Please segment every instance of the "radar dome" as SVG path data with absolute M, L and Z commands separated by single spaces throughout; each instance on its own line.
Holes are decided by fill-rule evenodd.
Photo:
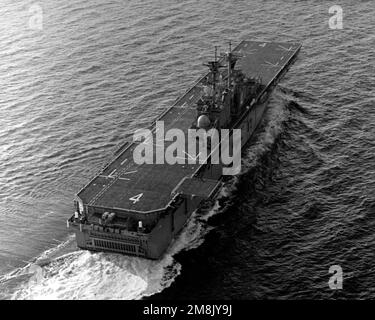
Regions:
M 197 127 L 201 129 L 208 129 L 210 127 L 211 123 L 211 122 L 207 115 L 200 115 L 198 118 L 197 123 Z

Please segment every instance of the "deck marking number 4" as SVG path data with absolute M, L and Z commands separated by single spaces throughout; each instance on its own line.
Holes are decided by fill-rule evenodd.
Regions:
M 134 204 L 140 201 L 140 199 L 143 195 L 143 193 L 139 193 L 141 194 L 138 194 L 128 199 L 134 202 L 132 203 Z

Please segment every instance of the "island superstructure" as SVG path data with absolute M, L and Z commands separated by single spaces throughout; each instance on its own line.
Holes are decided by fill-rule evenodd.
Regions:
M 74 229 L 78 247 L 89 250 L 114 252 L 154 259 L 160 258 L 173 240 L 183 228 L 193 212 L 205 201 L 214 199 L 223 184 L 223 163 L 212 164 L 209 156 L 203 164 L 197 159 L 194 164 L 189 153 L 185 153 L 186 162 L 182 164 L 154 163 L 137 164 L 133 158 L 134 150 L 141 141 L 124 142 L 112 160 L 79 191 L 74 202 L 75 212 L 67 221 L 68 227 Z M 207 130 L 213 129 L 241 129 L 241 147 L 247 143 L 262 119 L 270 96 L 274 88 L 295 61 L 302 45 L 295 43 L 242 41 L 233 51 L 230 45 L 228 52 L 216 58 L 216 49 L 214 60 L 207 63 L 209 70 L 180 98 L 151 124 L 150 128 L 152 135 L 156 139 L 156 124 L 162 120 L 166 131 L 171 128 L 178 128 L 185 133 L 192 128 Z M 164 141 L 166 148 L 172 142 Z

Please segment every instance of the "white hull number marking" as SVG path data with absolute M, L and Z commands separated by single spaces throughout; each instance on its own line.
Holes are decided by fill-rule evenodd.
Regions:
M 132 203 L 134 204 L 140 201 L 140 199 L 143 195 L 143 193 L 139 193 L 141 194 L 138 194 L 128 199 L 134 202 Z

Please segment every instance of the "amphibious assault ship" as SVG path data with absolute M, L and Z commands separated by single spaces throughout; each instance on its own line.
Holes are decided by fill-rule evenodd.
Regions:
M 241 140 L 236 142 L 242 146 L 247 143 L 262 119 L 271 92 L 296 59 L 301 47 L 299 43 L 287 43 L 243 41 L 232 50 L 231 44 L 227 53 L 217 56 L 215 49 L 215 59 L 207 63 L 209 70 L 149 127 L 152 137 L 141 141 L 126 141 L 116 152 L 114 158 L 97 173 L 78 193 L 74 202 L 75 212 L 67 221 L 68 228 L 74 228 L 78 247 L 89 250 L 114 252 L 154 259 L 160 258 L 173 240 L 183 228 L 191 215 L 203 202 L 214 199 L 223 185 L 223 163 L 212 163 L 213 148 L 221 148 L 220 144 L 214 147 L 207 143 L 208 152 L 204 162 L 199 156 L 184 152 L 184 161 L 173 164 L 165 163 L 137 163 L 134 159 L 134 151 L 139 144 L 153 143 L 157 136 L 156 124 L 162 120 L 165 130 L 176 127 L 185 133 L 192 128 L 204 130 L 217 129 L 228 129 L 229 133 L 236 129 L 241 129 Z M 163 142 L 166 148 L 173 142 L 164 140 L 156 143 Z

